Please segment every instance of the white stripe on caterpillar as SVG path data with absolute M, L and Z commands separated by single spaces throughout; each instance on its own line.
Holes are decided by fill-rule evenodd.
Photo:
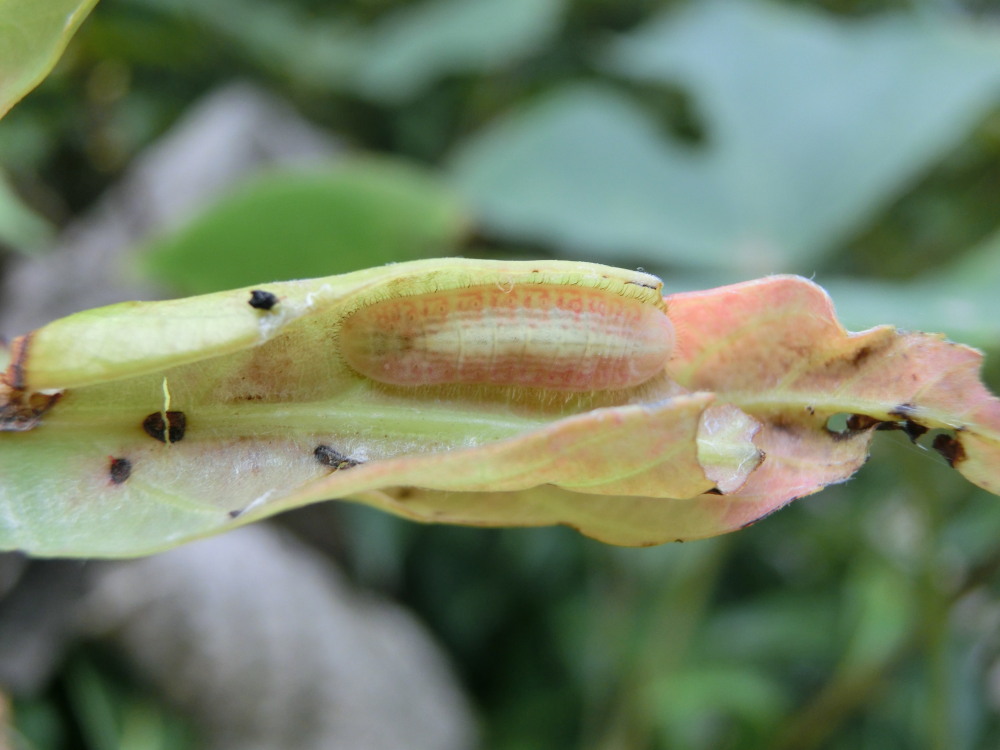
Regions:
M 515 385 L 569 391 L 588 391 L 629 388 L 645 382 L 663 371 L 674 344 L 674 329 L 663 308 L 658 289 L 648 289 L 649 294 L 632 296 L 603 288 L 546 283 L 521 283 L 505 285 L 493 284 L 385 299 L 358 310 L 345 318 L 340 335 L 341 350 L 348 364 L 361 374 L 383 383 L 405 386 L 452 384 Z

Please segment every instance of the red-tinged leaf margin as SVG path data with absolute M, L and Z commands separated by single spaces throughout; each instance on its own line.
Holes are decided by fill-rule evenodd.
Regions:
M 734 503 L 732 529 L 748 522 L 744 501 L 774 508 L 851 476 L 863 464 L 875 427 L 887 422 L 909 427 L 954 430 L 954 437 L 939 438 L 935 446 L 969 481 L 1000 495 L 1000 401 L 979 381 L 982 353 L 936 334 L 900 332 L 887 325 L 856 334 L 846 331 L 837 319 L 831 299 L 821 287 L 801 277 L 775 276 L 711 290 L 670 295 L 665 299 L 679 339 L 669 366 L 670 375 L 687 389 L 714 391 L 721 402 L 731 402 L 762 422 L 763 428 L 755 441 L 768 457 L 746 484 L 729 498 Z M 844 413 L 859 415 L 846 432 L 832 432 L 826 428 L 830 416 Z

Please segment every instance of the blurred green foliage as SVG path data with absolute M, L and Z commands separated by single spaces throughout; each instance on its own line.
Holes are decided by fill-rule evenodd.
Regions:
M 152 277 L 170 282 L 178 291 L 187 294 L 205 293 L 258 282 L 339 274 L 387 263 L 451 254 L 469 225 L 463 204 L 434 175 L 404 164 L 366 160 L 345 160 L 329 165 L 317 164 L 307 168 L 273 170 L 243 185 L 188 225 L 152 243 L 141 257 L 142 268 Z
M 0 0 L 0 116 L 5 115 L 10 108 L 45 77 L 62 52 L 71 37 L 97 0 L 50 0 L 41 3 L 30 0 Z
M 51 240 L 51 228 L 39 215 L 28 208 L 0 174 L 0 244 L 16 247 L 22 251 L 30 251 Z
M 644 266 L 663 275 L 671 291 L 782 271 L 813 275 L 830 289 L 848 326 L 887 322 L 946 333 L 988 349 L 988 382 L 1000 387 L 1000 15 L 991 3 L 832 0 L 776 4 L 626 0 L 343 0 L 103 0 L 51 77 L 0 124 L 0 159 L 24 201 L 57 223 L 81 212 L 200 95 L 233 78 L 256 79 L 289 99 L 311 120 L 380 159 L 303 175 L 261 175 L 171 237 L 159 238 L 144 262 L 183 292 L 346 269 L 424 253 L 557 256 Z M 962 481 L 925 448 L 894 432 L 876 440 L 876 459 L 855 479 L 724 539 L 641 550 L 610 549 L 565 529 L 495 530 L 416 526 L 363 508 L 330 506 L 325 513 L 349 529 L 348 564 L 358 580 L 392 593 L 417 610 L 450 650 L 481 711 L 488 748 L 670 749 L 833 748 L 988 750 L 1000 746 L 1000 504 Z M 17 711 L 65 715 L 65 700 L 43 697 Z M 37 748 L 66 746 L 37 734 Z M 83 738 L 76 746 L 103 749 L 102 740 Z
M 95 657 L 82 650 L 67 660 L 56 682 L 44 697 L 19 700 L 16 705 L 16 732 L 14 748 L 86 748 L 90 750 L 186 750 L 197 747 L 195 735 L 184 721 L 162 705 L 162 701 L 149 691 L 139 688 L 112 662 L 102 656 Z

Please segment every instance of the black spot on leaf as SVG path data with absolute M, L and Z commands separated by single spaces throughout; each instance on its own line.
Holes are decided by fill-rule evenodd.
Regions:
M 161 442 L 176 443 L 183 439 L 186 431 L 186 415 L 180 411 L 169 411 L 165 413 L 166 420 L 163 412 L 155 412 L 147 416 L 142 423 L 142 427 L 147 434 Z
M 278 302 L 277 296 L 272 293 L 262 290 L 256 289 L 251 291 L 249 303 L 251 307 L 261 310 L 271 310 Z
M 902 428 L 913 443 L 916 443 L 918 439 L 928 432 L 930 428 L 911 420 L 907 420 L 902 423 Z
M 109 475 L 112 482 L 117 485 L 124 483 L 130 477 L 132 470 L 132 464 L 129 459 L 121 457 L 116 458 L 112 457 L 110 460 L 109 471 Z

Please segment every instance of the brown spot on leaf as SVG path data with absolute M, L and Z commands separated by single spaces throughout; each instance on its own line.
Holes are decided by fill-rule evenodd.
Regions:
M 37 393 L 27 394 L 23 391 L 11 389 L 0 383 L 0 431 L 27 431 L 38 425 L 43 414 L 53 407 L 61 398 L 64 393 L 47 394 Z
M 212 398 L 229 403 L 251 401 L 278 402 L 293 398 L 300 388 L 308 388 L 311 381 L 301 362 L 301 358 L 293 355 L 285 341 L 276 339 L 240 355 L 244 362 L 213 389 Z
M 800 427 L 795 421 L 780 413 L 773 414 L 769 421 L 770 427 L 775 430 L 784 433 L 791 434 L 795 434 Z
M 314 456 L 320 463 L 333 469 L 333 471 L 351 468 L 358 465 L 362 462 L 349 458 L 327 445 L 322 444 L 317 446 L 314 452 Z
M 165 443 L 176 443 L 184 438 L 186 431 L 186 414 L 181 411 L 169 411 L 167 412 L 155 412 L 148 415 L 143 421 L 142 426 L 145 432 L 156 440 Z
M 901 428 L 914 444 L 917 440 L 929 431 L 929 428 L 912 420 L 903 421 Z
M 3 378 L 5 383 L 15 390 L 22 391 L 26 388 L 25 373 L 25 365 L 33 333 L 29 333 L 14 340 L 11 347 L 11 362 L 8 369 Z
M 128 480 L 131 475 L 132 469 L 132 464 L 129 459 L 121 457 L 113 457 L 110 459 L 109 474 L 112 483 L 119 485 Z
M 271 310 L 278 302 L 278 297 L 272 293 L 264 290 L 255 289 L 250 291 L 250 298 L 249 302 L 250 306 L 256 309 L 267 311 Z
M 228 512 L 229 517 L 233 519 L 238 518 L 244 512 L 241 508 L 236 510 L 232 510 Z
M 838 424 L 837 416 L 831 417 L 826 426 L 826 431 L 829 437 L 837 442 L 855 440 L 860 436 L 864 436 L 868 431 L 879 424 L 881 420 L 862 414 L 851 414 Z
M 867 430 L 878 425 L 882 421 L 869 415 L 861 414 L 851 414 L 846 421 L 846 426 L 849 431 L 856 432 Z
M 873 347 L 869 346 L 863 346 L 855 352 L 850 361 L 853 366 L 860 367 L 873 353 Z
M 839 351 L 822 365 L 822 369 L 817 369 L 813 374 L 817 377 L 833 378 L 835 382 L 841 378 L 850 377 L 856 375 L 858 370 L 866 367 L 892 344 L 890 339 L 877 340 L 866 336 L 866 343 L 856 342 L 855 348 Z M 784 345 L 787 350 L 794 354 L 796 359 L 815 356 L 814 343 L 807 339 L 801 344 L 789 349 L 789 344 Z
M 964 448 L 959 440 L 954 436 L 943 433 L 936 436 L 933 442 L 933 448 L 941 454 L 953 469 L 957 464 L 965 460 L 966 456 Z

